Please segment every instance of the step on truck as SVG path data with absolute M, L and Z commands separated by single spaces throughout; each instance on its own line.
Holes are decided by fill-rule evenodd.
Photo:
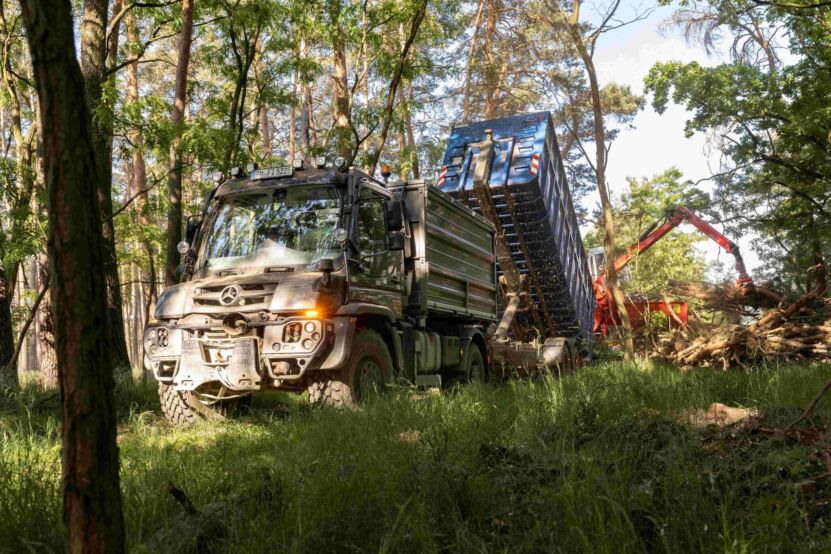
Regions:
M 577 330 L 564 328 L 561 336 L 539 334 L 554 327 L 541 328 L 531 337 L 539 308 L 538 289 L 529 286 L 526 265 L 548 263 L 553 256 L 517 259 L 516 283 L 505 278 L 506 251 L 514 247 L 500 219 L 500 196 L 493 190 L 494 214 L 424 181 L 386 184 L 338 159 L 329 164 L 317 159 L 314 167 L 294 166 L 241 171 L 238 167 L 210 193 L 201 214 L 188 218 L 180 270 L 182 282 L 165 290 L 144 333 L 144 363 L 157 379 L 162 408 L 171 423 L 187 423 L 224 413 L 244 403 L 252 393 L 268 389 L 308 393 L 310 402 L 351 406 L 395 380 L 421 386 L 439 386 L 449 381 L 484 381 L 507 367 L 530 369 L 573 364 L 579 357 L 575 339 L 584 338 Z M 480 172 L 475 190 L 489 187 L 490 176 Z

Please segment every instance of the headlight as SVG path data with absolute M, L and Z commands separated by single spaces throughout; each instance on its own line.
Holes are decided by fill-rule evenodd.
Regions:
M 156 329 L 157 341 L 158 346 L 162 348 L 166 348 L 169 344 L 169 333 L 167 327 L 160 327 Z
M 308 320 L 304 321 L 291 321 L 282 326 L 269 328 L 264 342 L 271 345 L 271 351 L 286 354 L 311 352 L 317 348 L 323 337 L 322 328 L 322 322 L 318 320 Z

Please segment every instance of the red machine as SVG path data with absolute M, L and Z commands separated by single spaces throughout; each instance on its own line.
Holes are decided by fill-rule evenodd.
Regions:
M 740 290 L 748 292 L 754 288 L 753 280 L 747 273 L 738 245 L 727 238 L 712 226 L 685 207 L 681 206 L 667 212 L 664 218 L 653 224 L 641 237 L 638 242 L 630 246 L 627 251 L 615 260 L 614 265 L 617 274 L 630 262 L 634 256 L 647 250 L 670 231 L 683 222 L 688 222 L 719 244 L 724 250 L 734 256 L 738 275 L 736 285 Z M 638 328 L 644 325 L 646 315 L 651 312 L 660 312 L 666 315 L 671 325 L 686 325 L 688 318 L 688 308 L 686 302 L 679 301 L 647 300 L 627 298 L 625 302 L 627 312 L 634 328 Z M 594 332 L 606 336 L 609 329 L 620 324 L 620 318 L 609 287 L 605 282 L 606 270 L 602 269 L 594 282 L 595 299 Z

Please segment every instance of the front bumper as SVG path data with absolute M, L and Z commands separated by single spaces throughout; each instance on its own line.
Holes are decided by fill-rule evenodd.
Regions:
M 252 325 L 251 333 L 241 337 L 229 337 L 217 326 L 157 324 L 145 329 L 145 349 L 149 365 L 158 381 L 170 383 L 179 391 L 192 391 L 210 383 L 218 383 L 229 390 L 245 392 L 270 387 L 279 387 L 302 379 L 308 370 L 335 369 L 344 363 L 347 357 L 354 320 L 349 318 L 315 319 L 289 317 Z

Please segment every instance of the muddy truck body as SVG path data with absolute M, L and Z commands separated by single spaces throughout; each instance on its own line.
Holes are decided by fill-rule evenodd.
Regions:
M 244 174 L 240 171 L 212 191 L 201 214 L 188 219 L 181 283 L 164 291 L 144 335 L 145 367 L 155 375 L 165 416 L 175 423 L 185 423 L 235 408 L 254 392 L 268 389 L 307 392 L 312 403 L 353 404 L 395 380 L 419 386 L 439 386 L 450 381 L 484 380 L 509 366 L 531 369 L 573 364 L 578 357 L 573 329 L 563 336 L 529 339 L 535 307 L 524 276 L 515 291 L 506 283 L 504 262 L 496 263 L 505 228 L 492 222 L 476 204 L 421 181 L 386 184 L 338 160 L 329 167 L 268 168 Z

